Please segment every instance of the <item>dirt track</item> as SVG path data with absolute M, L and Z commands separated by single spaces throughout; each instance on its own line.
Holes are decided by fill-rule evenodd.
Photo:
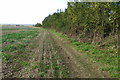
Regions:
M 61 78 L 66 76 L 66 75 L 71 78 L 102 78 L 106 77 L 107 78 L 109 77 L 108 73 L 100 71 L 100 65 L 96 63 L 91 62 L 88 57 L 87 57 L 83 54 L 77 51 L 68 44 L 68 42 L 65 42 L 56 36 L 52 34 L 46 30 L 42 30 L 38 36 L 33 41 L 31 44 L 32 46 L 27 49 L 32 49 L 32 52 L 28 54 L 34 55 L 30 57 L 29 56 L 26 60 L 31 64 L 28 67 L 24 68 L 20 68 L 17 70 L 12 71 L 10 72 L 10 69 L 5 70 L 3 69 L 4 74 L 5 76 L 3 77 L 18 77 L 23 78 L 21 77 L 27 78 L 32 77 L 36 78 L 43 77 L 50 77 L 54 78 L 55 77 L 59 77 Z M 37 65 L 36 66 L 36 67 L 33 66 Z M 9 74 L 12 73 L 11 75 Z M 13 64 L 12 66 L 14 66 Z M 14 69 L 16 69 L 15 67 Z M 8 73 L 9 71 L 10 73 Z

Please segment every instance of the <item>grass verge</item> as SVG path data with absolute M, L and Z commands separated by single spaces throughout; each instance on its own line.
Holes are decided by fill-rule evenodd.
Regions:
M 73 46 L 78 50 L 84 54 L 85 54 L 91 58 L 92 60 L 101 64 L 106 65 L 100 70 L 107 71 L 110 73 L 111 77 L 118 77 L 118 72 L 120 69 L 118 67 L 118 59 L 120 59 L 120 57 L 118 57 L 117 48 L 114 47 L 114 45 L 118 42 L 113 41 L 115 40 L 110 41 L 108 41 L 112 39 L 108 39 L 105 45 L 103 46 L 105 47 L 99 48 L 101 47 L 97 47 L 104 42 L 98 43 L 94 43 L 94 44 L 78 42 L 77 40 L 72 38 L 68 38 L 67 36 L 63 35 L 62 34 L 57 32 L 54 30 L 49 30 L 50 32 L 59 37 L 63 39 L 64 40 L 69 41 L 71 46 Z

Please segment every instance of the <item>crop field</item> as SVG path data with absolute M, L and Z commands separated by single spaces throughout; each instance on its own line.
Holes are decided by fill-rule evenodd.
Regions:
M 108 53 L 106 49 L 106 51 L 100 51 L 93 48 L 93 45 L 90 45 L 86 43 L 79 43 L 73 39 L 70 39 L 65 36 L 64 36 L 59 33 L 41 28 L 27 27 L 17 26 L 16 28 L 14 25 L 14 28 L 8 27 L 1 28 L 2 33 L 0 36 L 0 45 L 1 43 L 0 49 L 1 53 L 0 56 L 2 59 L 2 77 L 5 78 L 53 78 L 76 78 L 74 77 L 81 78 L 108 78 L 112 77 L 110 76 L 111 74 L 113 78 L 117 76 L 117 67 L 114 66 L 118 65 L 114 62 L 117 62 L 117 57 L 115 56 L 109 58 L 105 53 Z M 97 62 L 102 61 L 104 61 L 101 63 L 108 63 L 107 67 L 103 68 L 103 65 L 101 69 L 101 65 L 97 63 Z M 109 53 L 116 52 L 115 48 L 114 50 L 109 50 Z M 105 60 L 103 60 L 103 56 L 107 56 Z M 84 55 L 89 53 L 89 56 Z M 107 73 L 110 71 L 112 74 Z M 92 61 L 96 59 L 96 62 Z M 95 59 L 95 56 L 99 56 L 97 57 Z M 92 60 L 91 59 L 92 57 L 94 59 Z M 76 50 L 76 48 L 78 49 L 80 50 Z M 72 47 L 74 46 L 75 48 Z M 100 54 L 103 53 L 105 54 Z M 90 55 L 93 54 L 95 55 Z M 112 63 L 109 62 L 111 61 Z
M 50 44 L 51 39 L 49 37 L 48 39 L 46 38 L 50 36 L 44 36 L 42 40 L 42 35 L 46 35 L 49 33 L 45 33 L 42 29 L 34 28 L 28 28 L 30 27 L 24 28 L 20 28 L 16 27 L 18 28 L 3 28 L 1 29 L 3 34 L 1 35 L 1 40 L 0 44 L 2 44 L 2 46 L 0 49 L 2 53 L 0 55 L 2 58 L 2 68 L 3 78 L 10 77 L 23 77 L 27 78 L 36 77 L 68 77 L 67 72 L 67 67 L 64 66 L 64 62 L 63 64 L 62 61 L 61 57 L 58 53 L 54 48 L 54 46 L 51 42 Z M 43 47 L 44 49 L 42 50 L 41 48 Z M 44 42 L 43 40 L 44 38 Z M 42 44 L 39 44 L 40 43 Z

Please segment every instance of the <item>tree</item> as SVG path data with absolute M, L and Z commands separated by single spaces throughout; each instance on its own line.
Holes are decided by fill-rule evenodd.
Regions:
M 99 2 L 77 2 L 73 1 L 75 2 L 68 2 L 67 7 L 65 10 L 65 12 L 53 13 L 55 14 L 50 15 L 44 19 L 43 24 L 43 26 L 46 26 L 47 28 L 51 28 L 61 32 L 76 36 L 82 38 L 79 36 L 84 36 L 90 38 L 92 39 L 90 40 L 94 42 L 98 37 L 98 41 L 99 40 L 108 36 L 112 34 L 117 34 L 118 29 L 119 25 L 120 13 L 120 3 L 112 2 L 103 2 L 105 3 Z
M 35 23 L 35 27 L 41 27 L 43 25 L 41 23 L 37 23 L 36 25 Z

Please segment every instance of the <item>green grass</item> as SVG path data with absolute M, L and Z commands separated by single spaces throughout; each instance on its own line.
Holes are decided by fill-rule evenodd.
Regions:
M 57 32 L 54 31 L 56 30 L 49 30 L 50 32 L 64 39 L 65 40 L 67 40 L 70 39 L 65 36 Z
M 24 51 L 26 46 L 28 45 L 26 44 L 11 44 L 9 45 L 8 45 L 2 48 L 2 52 L 8 51 L 11 52 L 15 52 L 13 53 L 17 52 L 21 52 L 20 53 Z
M 105 64 L 108 66 L 105 66 L 100 70 L 107 71 L 110 73 L 111 77 L 118 77 L 118 74 L 117 73 L 119 69 L 118 66 L 118 59 L 117 50 L 118 49 L 114 48 L 109 47 L 114 45 L 115 44 L 117 43 L 113 41 L 115 40 L 112 41 L 114 42 L 107 43 L 103 49 L 98 49 L 95 47 L 99 45 L 103 42 L 99 43 L 96 43 L 92 44 L 83 42 L 85 43 L 81 43 L 76 40 L 72 38 L 69 38 L 65 36 L 60 33 L 56 32 L 53 30 L 49 30 L 50 32 L 63 39 L 70 42 L 70 44 L 80 51 L 84 54 L 85 54 L 91 58 L 92 60 L 93 58 L 93 61 L 97 62 L 104 65 Z
M 13 28 L 7 28 L 3 29 L 4 28 L 0 29 L 1 30 L 19 30 L 21 29 Z
M 0 30 L 4 30 L 2 31 L 7 30 L 38 30 L 40 28 L 31 28 L 27 27 L 24 27 L 20 28 L 1 28 Z
M 31 37 L 37 35 L 38 32 L 34 30 L 29 30 L 31 31 L 21 31 L 18 33 L 14 33 L 2 35 L 2 43 L 7 42 L 15 42 L 16 40 L 20 40 L 20 39 L 28 37 L 31 38 L 33 38 Z
M 25 60 L 27 60 L 29 56 L 30 56 L 32 55 L 28 54 L 30 51 L 31 50 L 27 50 L 26 47 L 31 45 L 28 44 L 33 40 L 30 39 L 32 39 L 38 35 L 39 33 L 39 31 L 34 29 L 32 30 L 33 29 L 26 31 L 21 31 L 17 33 L 13 33 L 4 35 L 2 35 L 3 39 L 2 37 L 2 43 L 9 42 L 9 44 L 4 46 L 0 49 L 2 52 L 1 57 L 2 55 L 3 62 L 7 63 L 8 62 L 10 61 L 14 63 L 15 62 L 20 63 L 18 64 L 22 66 L 26 67 L 24 66 L 29 66 L 29 63 Z
M 30 63 L 26 61 L 20 61 L 20 63 L 19 61 L 20 65 L 25 67 L 30 65 Z
M 5 53 L 1 53 L 0 56 L 2 58 L 2 62 L 3 60 L 6 64 L 11 58 L 11 55 Z

